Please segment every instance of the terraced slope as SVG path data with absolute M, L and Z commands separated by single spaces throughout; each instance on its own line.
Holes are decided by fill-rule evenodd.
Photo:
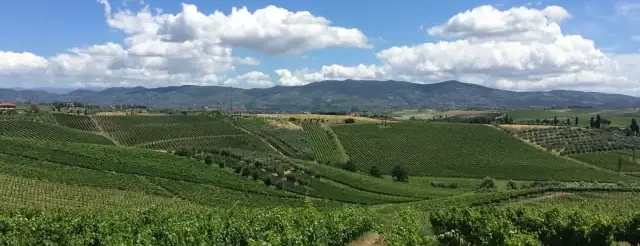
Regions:
M 113 142 L 102 136 L 91 133 L 54 125 L 31 121 L 10 120 L 12 121 L 0 121 L 0 136 L 4 136 L 40 140 L 66 142 L 89 143 L 107 145 L 113 145 Z
M 53 115 L 56 120 L 60 125 L 75 129 L 86 131 L 94 132 L 98 132 L 98 127 L 90 117 L 85 115 L 68 114 L 58 113 L 54 113 Z
M 488 176 L 501 179 L 578 181 L 583 180 L 616 181 L 621 179 L 614 172 L 607 172 L 538 150 L 498 130 L 487 126 L 475 124 L 395 123 L 388 128 L 381 128 L 373 124 L 363 124 L 332 126 L 333 130 L 337 134 L 350 157 L 359 170 L 367 172 L 371 166 L 377 166 L 385 173 L 389 173 L 394 166 L 399 165 L 405 168 L 410 175 L 423 176 L 473 177 L 478 178 Z
M 208 136 L 233 135 L 245 134 L 244 132 L 236 128 L 229 122 L 225 119 L 218 119 L 207 116 L 191 116 L 182 115 L 178 116 L 94 116 L 101 128 L 108 134 L 122 145 L 131 146 L 149 144 L 159 141 L 173 139 L 181 139 Z

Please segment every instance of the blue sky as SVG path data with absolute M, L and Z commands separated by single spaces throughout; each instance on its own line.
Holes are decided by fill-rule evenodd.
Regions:
M 325 34 L 333 39 L 312 47 L 291 47 L 293 51 L 265 52 L 264 47 L 254 47 L 236 37 L 225 44 L 225 33 L 192 37 L 191 41 L 213 40 L 222 37 L 223 41 L 214 45 L 231 49 L 233 55 L 224 55 L 224 59 L 232 57 L 250 57 L 260 64 L 207 63 L 207 68 L 186 68 L 174 73 L 168 65 L 150 68 L 132 61 L 131 46 L 125 42 L 126 38 L 138 35 L 109 24 L 107 18 L 115 18 L 117 12 L 124 11 L 135 14 L 147 7 L 152 15 L 177 15 L 184 10 L 180 2 L 159 0 L 135 1 L 109 1 L 110 16 L 105 16 L 104 4 L 91 0 L 50 1 L 44 0 L 26 0 L 0 2 L 0 55 L 0 87 L 71 87 L 146 86 L 150 87 L 181 84 L 221 85 L 247 88 L 280 85 L 300 85 L 324 79 L 395 79 L 421 83 L 431 83 L 448 79 L 454 79 L 494 87 L 517 90 L 578 89 L 639 95 L 640 91 L 623 89 L 638 87 L 638 66 L 634 66 L 640 49 L 640 31 L 636 28 L 640 21 L 640 1 L 445 1 L 284 1 L 185 1 L 193 5 L 205 17 L 217 10 L 229 17 L 232 8 L 246 6 L 251 14 L 272 4 L 289 12 L 309 11 L 311 16 L 327 18 L 330 27 L 358 30 L 367 41 L 344 44 L 338 32 Z M 556 20 L 548 14 L 522 21 L 534 29 L 509 31 L 497 24 L 490 30 L 473 28 L 491 23 L 475 8 L 485 5 L 517 21 L 544 10 L 549 6 L 558 6 L 569 14 Z M 75 48 L 84 49 L 109 42 L 118 44 L 126 54 L 118 58 L 87 61 L 87 53 L 77 54 L 68 50 Z M 469 53 L 484 47 L 508 53 L 514 42 L 524 52 L 539 48 L 543 51 L 523 53 L 522 65 L 504 65 L 499 55 Z M 457 48 L 468 53 L 454 54 L 461 61 L 449 61 L 444 48 L 439 42 L 473 41 L 482 38 L 483 45 Z M 549 58 L 564 39 L 570 42 L 572 34 L 581 38 L 580 43 L 565 51 L 573 58 Z M 470 10 L 475 23 L 446 27 L 448 19 Z M 562 30 L 553 34 L 554 39 L 514 38 L 534 33 L 547 33 L 550 23 L 557 23 Z M 290 38 L 294 40 L 319 38 L 326 33 L 309 35 L 273 37 L 262 42 L 273 42 Z M 116 60 L 128 64 L 127 71 L 113 71 Z M 439 26 L 450 31 L 434 35 L 427 30 Z M 507 11 L 520 7 L 532 10 L 525 14 Z M 557 65 L 567 59 L 590 61 Z M 274 71 L 284 68 L 292 74 L 288 77 Z M 547 42 L 547 47 L 527 46 L 535 42 Z M 463 34 L 454 32 L 460 28 L 471 28 Z M 73 57 L 53 58 L 62 54 L 69 54 Z M 423 48 L 424 44 L 434 44 L 435 48 Z M 125 75 L 136 69 L 137 76 Z M 242 38 L 251 39 L 251 34 L 244 33 Z M 583 47 L 585 43 L 593 42 L 593 47 Z M 81 71 L 76 67 L 87 67 L 90 71 Z M 510 64 L 521 62 L 511 57 Z M 494 35 L 497 31 L 503 31 L 504 36 Z M 545 62 L 528 63 L 544 58 Z M 172 59 L 169 54 L 165 54 L 166 61 Z M 236 20 L 235 25 L 243 25 L 242 21 Z M 409 47 L 401 51 L 392 48 Z M 208 27 L 193 24 L 204 30 Z M 478 64 L 466 67 L 470 62 Z M 356 69 L 361 64 L 366 68 Z M 276 30 L 284 30 L 281 25 Z M 211 79 L 201 79 L 208 75 Z

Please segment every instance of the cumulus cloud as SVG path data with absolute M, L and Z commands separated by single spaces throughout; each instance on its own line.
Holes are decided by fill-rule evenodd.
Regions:
M 318 71 L 303 70 L 294 72 L 278 72 L 281 84 L 292 83 L 296 84 L 305 83 L 317 78 L 341 78 L 345 75 L 350 78 L 390 79 L 405 80 L 420 83 L 429 83 L 453 79 L 506 89 L 522 90 L 577 89 L 596 91 L 615 91 L 629 93 L 640 88 L 639 74 L 629 74 L 629 71 L 639 71 L 640 55 L 624 56 L 605 54 L 595 46 L 594 42 L 577 35 L 564 35 L 560 26 L 561 22 L 572 16 L 560 6 L 551 6 L 541 9 L 522 7 L 500 10 L 490 6 L 480 6 L 457 14 L 444 23 L 427 29 L 430 35 L 456 40 L 434 42 L 408 46 L 396 46 L 385 49 L 376 54 L 380 64 L 374 65 L 351 67 L 338 65 L 324 66 Z M 340 76 L 327 71 L 341 71 Z
M 264 87 L 273 85 L 270 76 L 256 71 L 236 76 L 225 75 L 236 70 L 237 66 L 257 66 L 261 64 L 260 60 L 254 57 L 244 57 L 234 56 L 233 49 L 239 47 L 250 49 L 263 54 L 273 55 L 304 52 L 310 50 L 332 47 L 346 47 L 369 48 L 367 38 L 359 29 L 336 26 L 323 17 L 316 16 L 307 11 L 294 12 L 274 6 L 270 6 L 250 12 L 247 8 L 233 8 L 228 15 L 219 11 L 209 14 L 201 13 L 195 5 L 183 4 L 181 12 L 174 14 L 153 10 L 147 5 L 136 11 L 114 8 L 108 0 L 96 1 L 103 7 L 106 24 L 111 28 L 120 31 L 126 35 L 123 43 L 108 43 L 75 47 L 51 57 L 41 57 L 31 53 L 0 52 L 0 74 L 7 78 L 0 81 L 13 81 L 10 76 L 34 75 L 35 72 L 40 72 L 40 78 L 34 77 L 34 81 L 51 80 L 63 85 L 82 87 L 89 85 L 94 86 L 120 86 L 127 85 L 162 86 L 174 84 L 225 85 L 240 87 Z

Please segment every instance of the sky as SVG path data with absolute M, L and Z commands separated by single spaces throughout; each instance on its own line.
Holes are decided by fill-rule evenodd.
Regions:
M 175 85 L 211 85 L 249 88 L 302 85 L 324 80 L 398 80 L 419 83 L 431 83 L 454 80 L 496 88 L 520 91 L 568 89 L 640 96 L 640 9 L 640 0 L 488 1 L 435 1 L 379 1 L 290 0 L 268 1 L 195 0 L 187 2 L 161 0 L 23 0 L 0 2 L 0 87 L 17 87 L 96 88 L 137 86 L 156 87 Z

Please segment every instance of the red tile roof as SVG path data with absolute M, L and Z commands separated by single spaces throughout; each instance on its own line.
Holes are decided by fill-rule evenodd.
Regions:
M 16 107 L 16 104 L 12 103 L 0 103 L 0 107 Z

